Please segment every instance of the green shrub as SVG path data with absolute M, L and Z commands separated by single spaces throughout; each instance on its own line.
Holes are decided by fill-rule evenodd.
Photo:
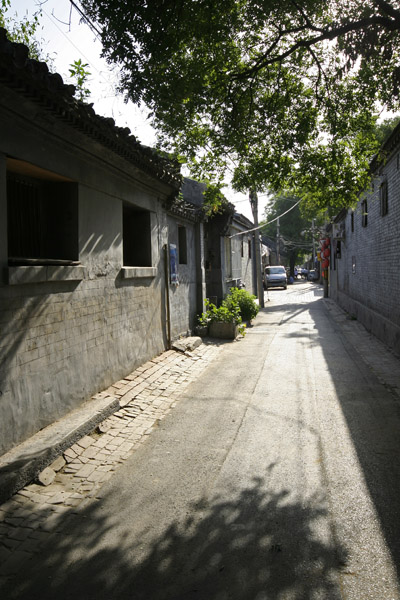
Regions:
M 247 291 L 243 289 L 235 288 L 231 288 L 230 292 L 227 296 L 225 300 L 228 307 L 232 304 L 239 306 L 241 316 L 244 321 L 250 321 L 256 317 L 259 311 L 259 306 L 255 301 L 256 297 Z
M 226 299 L 222 301 L 221 306 L 217 308 L 216 306 L 207 299 L 206 298 L 205 302 L 207 309 L 207 316 L 209 321 L 229 322 L 232 323 L 239 324 L 243 321 L 240 313 L 240 308 L 237 302 L 231 301 L 228 304 Z
M 224 322 L 229 323 L 233 323 L 239 326 L 239 333 L 245 336 L 246 325 L 242 323 L 242 318 L 239 305 L 233 298 L 227 298 L 221 302 L 221 306 L 217 308 L 216 306 L 207 299 L 205 300 L 206 312 L 203 312 L 198 318 L 199 324 L 204 325 L 212 321 Z

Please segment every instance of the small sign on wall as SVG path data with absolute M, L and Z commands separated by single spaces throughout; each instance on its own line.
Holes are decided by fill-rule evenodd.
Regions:
M 176 244 L 170 244 L 170 278 L 171 284 L 178 285 L 179 285 L 178 270 L 177 252 L 177 248 Z
M 356 257 L 354 256 L 352 256 L 352 273 L 355 274 L 356 272 Z

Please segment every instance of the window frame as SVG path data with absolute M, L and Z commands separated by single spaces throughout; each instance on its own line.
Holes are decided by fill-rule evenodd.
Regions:
M 7 169 L 7 235 L 8 241 L 7 256 L 8 266 L 42 266 L 61 265 L 70 266 L 79 264 L 79 211 L 78 202 L 79 188 L 78 183 L 71 180 L 52 177 L 52 173 L 39 170 L 40 178 L 24 171 L 24 165 L 23 161 L 18 161 L 20 170 Z
M 384 216 L 388 214 L 388 182 L 386 179 L 381 182 L 379 193 L 380 207 L 380 216 Z

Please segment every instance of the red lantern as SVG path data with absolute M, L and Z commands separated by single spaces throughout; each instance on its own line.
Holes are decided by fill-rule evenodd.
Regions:
M 326 258 L 330 257 L 331 251 L 330 253 L 330 249 L 328 246 L 324 251 L 323 256 L 324 254 L 325 259 Z
M 325 241 L 327 246 L 331 245 L 330 244 L 330 239 L 328 236 Z
M 328 269 L 329 267 L 329 261 L 330 260 L 326 259 L 322 262 L 322 268 L 324 269 Z

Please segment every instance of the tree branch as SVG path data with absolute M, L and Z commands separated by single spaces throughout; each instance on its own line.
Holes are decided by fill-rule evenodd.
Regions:
M 396 10 L 393 6 L 386 1 L 384 0 L 373 0 L 373 3 L 378 6 L 381 11 L 382 12 L 390 16 L 397 21 L 400 21 L 400 11 Z
M 232 75 L 237 79 L 245 79 L 250 77 L 256 72 L 260 71 L 268 65 L 282 62 L 301 48 L 308 49 L 323 41 L 330 41 L 351 32 L 359 31 L 376 25 L 382 26 L 390 31 L 400 30 L 400 20 L 398 24 L 391 19 L 380 16 L 372 16 L 324 31 L 321 35 L 316 36 L 306 39 L 302 39 L 295 43 L 285 52 L 273 56 L 269 56 L 270 52 L 289 31 L 283 31 L 279 38 L 273 42 L 270 47 L 256 62 L 252 67 Z
M 313 31 L 318 31 L 322 33 L 323 32 L 323 28 L 319 28 L 314 25 L 302 7 L 298 5 L 298 4 L 295 0 L 291 0 L 291 2 L 297 11 L 300 13 L 304 20 L 308 28 Z

